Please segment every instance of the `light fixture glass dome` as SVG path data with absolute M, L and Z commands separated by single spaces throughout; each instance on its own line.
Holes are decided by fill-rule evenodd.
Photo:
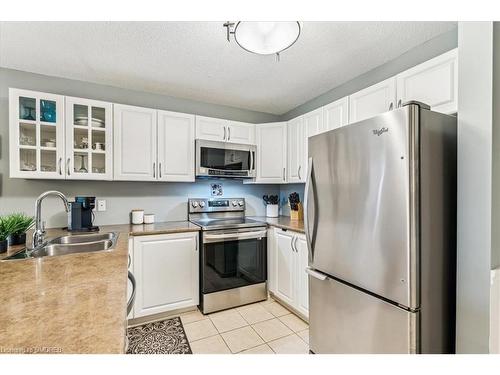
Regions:
M 241 21 L 236 24 L 234 31 L 234 37 L 237 43 L 244 49 L 250 52 L 263 55 L 276 54 L 288 48 L 295 43 L 299 36 L 301 31 L 301 27 L 300 23 L 296 21 L 276 22 L 261 22 Z

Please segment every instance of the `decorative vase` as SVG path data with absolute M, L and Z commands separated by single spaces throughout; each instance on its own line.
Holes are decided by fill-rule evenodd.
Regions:
M 279 205 L 277 204 L 268 204 L 266 207 L 266 216 L 271 218 L 275 218 L 279 216 Z
M 26 242 L 26 233 L 21 233 L 23 234 L 11 234 L 8 238 L 8 242 L 9 246 L 25 244 Z
M 0 243 L 0 253 L 5 253 L 7 251 L 8 245 L 8 241 L 6 238 L 5 240 L 1 240 Z

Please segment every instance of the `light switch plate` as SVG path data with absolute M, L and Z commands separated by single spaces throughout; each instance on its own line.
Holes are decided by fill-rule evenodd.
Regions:
M 106 211 L 106 200 L 97 200 L 97 211 Z

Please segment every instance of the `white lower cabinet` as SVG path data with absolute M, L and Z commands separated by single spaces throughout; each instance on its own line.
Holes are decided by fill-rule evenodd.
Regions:
M 292 244 L 295 237 L 294 233 L 289 231 L 285 231 L 281 229 L 276 229 L 275 236 L 276 243 L 275 262 L 274 268 L 276 281 L 275 290 L 275 295 L 293 307 L 295 298 L 294 293 L 294 269 L 296 259 L 294 250 Z
M 308 267 L 308 249 L 306 239 L 304 234 L 298 234 L 297 239 L 294 246 L 296 250 L 296 259 L 297 257 L 296 270 L 297 274 L 296 279 L 297 291 L 296 306 L 295 304 L 296 309 L 306 316 L 308 316 L 309 306 L 309 295 L 308 280 L 309 278 L 306 272 L 306 268 Z
M 134 307 L 134 318 L 140 317 L 198 305 L 199 301 L 199 271 L 198 232 L 141 236 L 133 237 L 133 271 L 137 284 L 136 300 Z
M 270 246 L 271 258 L 269 277 L 270 283 L 269 289 L 278 299 L 284 302 L 299 312 L 306 317 L 308 317 L 308 278 L 305 270 L 308 265 L 308 253 L 305 235 L 295 232 L 278 228 L 274 228 L 274 235 L 272 239 L 273 244 Z
M 267 229 L 267 272 L 268 290 L 274 293 L 275 291 L 275 274 L 274 270 L 275 246 L 275 228 L 271 227 Z

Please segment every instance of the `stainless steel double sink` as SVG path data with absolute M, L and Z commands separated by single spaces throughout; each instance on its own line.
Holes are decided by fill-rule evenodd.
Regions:
M 11 260 L 33 258 L 37 258 L 49 256 L 56 256 L 79 253 L 106 251 L 112 250 L 116 245 L 118 235 L 113 232 L 108 233 L 103 233 L 83 234 L 62 236 L 51 239 L 38 248 L 32 249 L 26 248 L 4 259 L 5 260 Z

